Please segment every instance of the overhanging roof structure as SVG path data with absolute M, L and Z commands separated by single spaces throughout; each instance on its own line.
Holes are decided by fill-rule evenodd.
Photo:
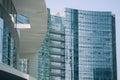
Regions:
M 36 53 L 37 49 L 39 48 L 41 43 L 43 42 L 45 35 L 45 34 L 47 30 L 47 12 L 45 2 L 45 0 L 12 0 L 14 4 L 18 14 L 27 14 L 28 17 L 30 21 L 31 28 L 29 29 L 24 29 L 20 30 L 20 53 Z

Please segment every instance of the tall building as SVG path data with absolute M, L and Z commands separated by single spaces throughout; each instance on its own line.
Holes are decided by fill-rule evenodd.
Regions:
M 44 40 L 44 44 L 43 42 L 41 49 L 40 47 L 39 58 L 39 71 L 38 69 L 39 75 L 39 80 L 65 80 L 65 36 L 64 31 L 63 18 L 59 16 L 53 15 L 50 14 L 50 10 L 48 10 L 48 31 L 46 35 L 46 39 Z
M 65 72 L 66 72 L 65 76 L 65 80 L 117 80 L 116 59 L 116 53 L 115 26 L 115 16 L 110 12 L 91 11 L 80 10 L 74 9 L 66 8 L 66 17 L 65 40 L 65 64 Z
M 64 27 L 62 22 L 62 18 L 58 16 L 51 16 L 51 27 L 49 27 L 49 35 L 50 43 L 49 41 L 50 46 L 49 44 L 50 50 L 50 61 L 51 61 L 50 65 L 50 69 L 51 79 L 54 80 L 66 80 L 64 79 L 65 77 L 65 45 L 64 47 L 65 43 L 65 39 L 63 38 L 65 38 L 64 34 L 65 36 L 64 31 Z
M 40 45 L 43 41 L 47 30 L 47 11 L 45 3 L 45 1 L 43 0 L 5 0 L 0 0 L 0 78 L 4 80 L 37 80 L 38 76 L 38 50 L 40 46 Z M 35 6 L 30 6 L 33 5 Z

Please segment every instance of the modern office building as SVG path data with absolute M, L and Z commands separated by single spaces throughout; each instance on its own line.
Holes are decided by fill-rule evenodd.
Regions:
M 39 80 L 65 80 L 65 38 L 64 29 L 63 20 L 62 22 L 63 18 L 61 17 L 56 15 L 52 15 L 51 16 L 50 11 L 48 8 L 48 33 L 47 31 L 45 42 L 43 43 L 41 49 L 40 47 L 39 58 L 39 71 L 38 69 L 39 75 Z
M 116 61 L 116 57 L 115 24 L 115 16 L 110 12 L 85 11 L 83 10 L 72 9 L 66 8 L 66 20 L 64 20 L 59 16 L 51 16 L 49 9 L 47 16 L 47 11 L 44 0 L 0 0 L 0 78 L 4 80 L 60 80 L 117 80 Z M 39 49 L 40 46 L 40 51 Z
M 49 40 L 50 38 L 49 44 L 50 52 L 49 50 L 50 54 L 50 62 L 51 60 L 50 67 L 50 75 L 52 80 L 66 80 L 64 79 L 65 77 L 65 45 L 64 47 L 65 43 L 65 39 L 63 38 L 65 38 L 64 34 L 65 36 L 64 31 L 64 27 L 62 22 L 62 18 L 58 16 L 51 16 L 51 27 L 49 27 Z
M 115 26 L 115 17 L 111 12 L 93 11 L 89 11 L 81 10 L 66 8 L 66 16 L 65 39 L 65 64 L 66 62 L 65 69 L 65 80 L 117 80 L 116 59 L 116 53 Z
M 47 30 L 47 11 L 44 0 L 9 0 L 0 0 L 0 78 L 3 80 L 37 80 L 38 76 L 38 52 L 40 45 L 43 41 Z M 35 6 L 30 6 L 33 5 Z M 20 61 L 22 62 L 19 62 Z M 24 72 L 26 73 L 23 73 Z M 27 73 L 29 74 L 26 74 Z

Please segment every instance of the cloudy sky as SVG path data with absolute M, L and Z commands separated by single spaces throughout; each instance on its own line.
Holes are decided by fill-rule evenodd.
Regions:
M 51 9 L 53 13 L 54 12 L 61 12 L 61 14 L 63 14 L 66 7 L 67 8 L 74 8 L 82 10 L 86 10 L 101 11 L 111 11 L 114 15 L 115 13 L 116 19 L 116 32 L 117 36 L 116 34 L 117 48 L 117 61 L 118 65 L 117 63 L 118 69 L 118 73 L 119 77 L 118 75 L 118 80 L 120 80 L 120 57 L 119 59 L 120 55 L 120 0 L 46 0 L 47 7 Z

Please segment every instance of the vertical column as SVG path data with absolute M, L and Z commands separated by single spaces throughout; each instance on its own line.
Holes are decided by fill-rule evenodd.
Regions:
M 0 64 L 2 61 L 2 51 L 3 39 L 3 21 L 0 17 Z
M 73 58 L 74 64 L 73 62 L 74 66 L 74 80 L 79 80 L 79 73 L 78 62 L 79 64 L 78 59 L 78 12 L 79 11 L 75 10 L 73 12 L 72 18 L 73 16 L 73 20 L 71 24 L 73 26 L 71 26 L 73 30 L 73 34 L 74 40 L 73 38 L 74 49 Z

